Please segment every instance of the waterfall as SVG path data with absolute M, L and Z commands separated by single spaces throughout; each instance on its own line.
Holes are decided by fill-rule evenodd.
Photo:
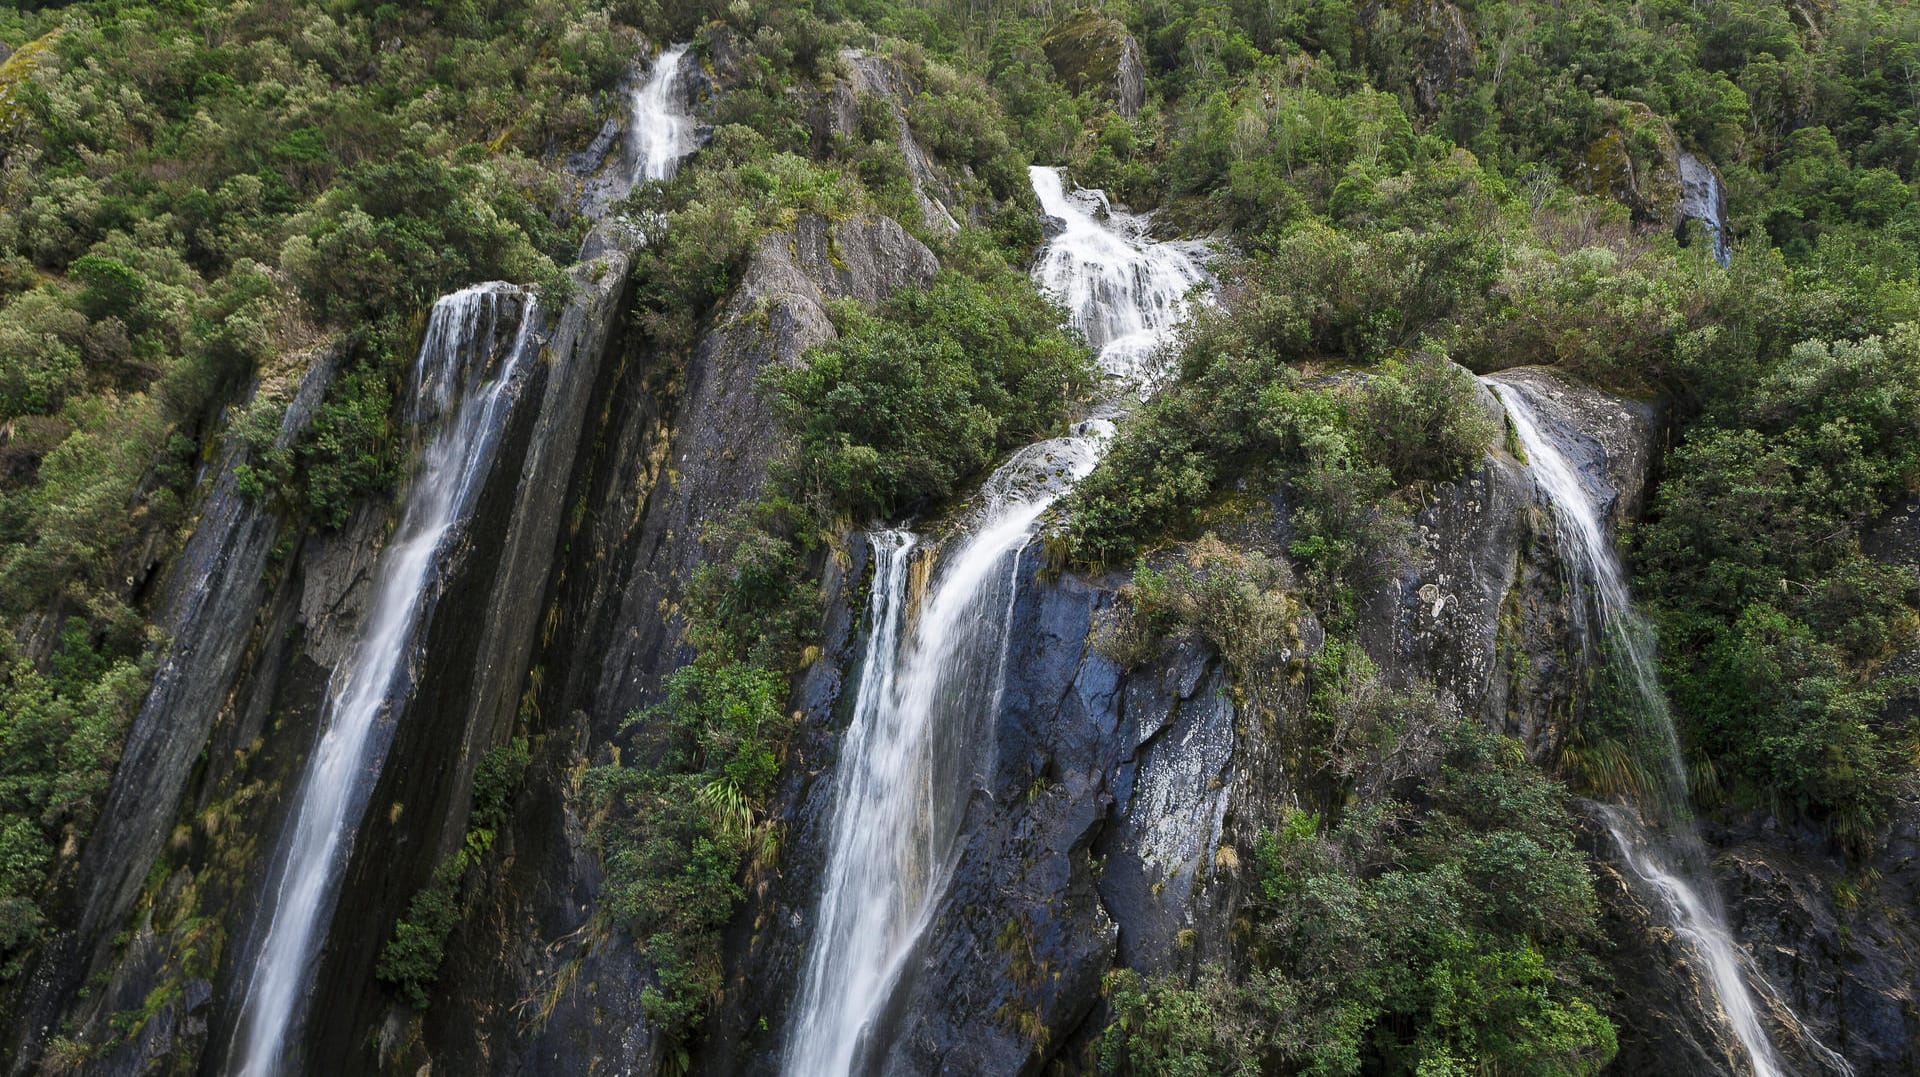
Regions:
M 1745 1050 L 1755 1077 L 1775 1077 L 1788 1072 L 1764 1026 L 1756 988 L 1794 1028 L 1800 1026 L 1734 940 L 1708 870 L 1709 858 L 1692 822 L 1683 760 L 1668 703 L 1657 676 L 1651 630 L 1632 604 L 1623 567 L 1605 535 L 1601 513 L 1576 469 L 1543 428 L 1520 388 L 1489 379 L 1487 383 L 1503 404 L 1526 456 L 1534 481 L 1552 509 L 1561 551 L 1582 594 L 1575 599 L 1576 617 L 1585 617 L 1590 605 L 1604 639 L 1609 660 L 1616 663 L 1656 754 L 1643 780 L 1638 804 L 1618 803 L 1599 806 L 1598 815 L 1618 847 L 1627 869 L 1657 897 L 1672 927 L 1703 962 L 1720 1014 Z M 1808 1049 L 1839 1072 L 1851 1073 L 1845 1062 L 1800 1029 Z
M 880 1016 L 909 956 L 945 890 L 967 801 L 981 774 L 990 769 L 994 718 L 1000 702 L 1012 609 L 1019 590 L 1019 554 L 1031 540 L 1041 515 L 1096 465 L 1114 429 L 1110 420 L 1081 421 L 1068 435 L 1023 447 L 989 477 L 968 526 L 951 553 L 943 552 L 921 614 L 907 625 L 909 562 L 919 551 L 919 539 L 904 530 L 877 530 L 870 535 L 876 565 L 865 630 L 864 660 L 835 775 L 834 805 L 819 901 L 782 1068 L 796 1077 L 832 1077 L 865 1068 L 886 1049 Z M 1118 378 L 1132 378 L 1179 320 L 1186 293 L 1206 276 L 1186 248 L 1148 241 L 1144 219 L 1111 211 L 1100 192 L 1067 191 L 1058 170 L 1035 167 L 1030 174 L 1043 209 L 1060 227 L 1035 264 L 1035 281 L 1066 303 L 1071 321 L 1100 350 L 1101 365 Z
M 684 96 L 681 88 L 680 66 L 689 46 L 682 44 L 665 49 L 654 62 L 646 79 L 632 91 L 627 144 L 627 157 L 634 182 L 667 180 L 673 176 L 680 162 L 698 146 L 695 127 L 691 117 L 682 109 Z
M 628 78 L 625 123 L 609 116 L 590 146 L 568 158 L 568 169 L 580 183 L 576 206 L 583 215 L 598 222 L 585 241 L 580 259 L 587 260 L 610 247 L 629 247 L 640 240 L 632 227 L 635 222 L 608 213 L 643 182 L 670 180 L 683 160 L 700 146 L 699 130 L 688 110 L 688 86 L 681 67 L 690 47 L 684 44 L 666 47 L 649 65 L 644 76 Z
M 400 522 L 377 564 L 374 588 L 360 636 L 347 659 L 333 671 L 322 716 L 323 731 L 307 760 L 257 922 L 267 925 L 254 949 L 251 974 L 245 977 L 227 1071 L 258 1077 L 284 1071 L 283 1051 L 299 1023 L 325 924 L 332 914 L 338 879 L 404 700 L 417 627 L 437 574 L 443 542 L 464 517 L 492 462 L 510 403 L 509 387 L 520 367 L 538 356 L 532 329 L 540 321 L 532 296 L 511 285 L 490 283 L 456 292 L 436 302 L 415 368 L 411 419 L 423 429 L 436 427 L 419 460 Z
M 1042 210 L 1059 228 L 1039 255 L 1033 273 L 1037 282 L 1067 307 L 1071 324 L 1085 334 L 1108 374 L 1121 378 L 1139 378 L 1144 365 L 1182 318 L 1187 295 L 1206 280 L 1194 243 L 1152 243 L 1147 237 L 1148 218 L 1114 211 L 1103 191 L 1078 189 L 1068 193 L 1059 169 L 1034 166 L 1029 175 Z
M 1713 256 L 1722 267 L 1730 264 L 1731 248 L 1727 225 L 1727 200 L 1724 186 L 1715 170 L 1692 153 L 1683 151 L 1678 158 L 1681 185 L 1680 224 L 1683 239 L 1685 222 L 1689 220 L 1700 220 L 1709 234 Z

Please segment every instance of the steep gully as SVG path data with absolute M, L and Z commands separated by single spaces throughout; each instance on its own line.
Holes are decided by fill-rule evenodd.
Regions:
M 422 451 L 413 487 L 393 540 L 382 555 L 369 616 L 350 658 L 335 670 L 322 734 L 306 768 L 273 883 L 267 888 L 265 926 L 238 1000 L 238 1027 L 227 1059 L 229 1072 L 261 1077 L 284 1070 L 287 1039 L 296 1031 L 319 930 L 329 912 L 343 856 L 389 742 L 383 734 L 405 704 L 406 679 L 401 675 L 446 538 L 466 514 L 500 440 L 506 388 L 518 367 L 529 360 L 539 311 L 532 297 L 514 286 L 495 283 L 471 287 L 437 301 L 414 371 L 412 422 L 421 430 L 441 426 Z

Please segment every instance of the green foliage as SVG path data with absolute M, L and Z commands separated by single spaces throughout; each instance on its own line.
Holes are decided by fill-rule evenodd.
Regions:
M 724 557 L 701 563 L 690 584 L 689 638 L 704 654 L 716 658 L 747 661 L 777 669 L 787 669 L 816 628 L 820 611 L 819 590 L 808 565 L 819 540 L 807 513 L 787 499 L 775 497 L 754 504 L 738 518 L 717 522 L 703 537 L 709 546 L 726 551 Z
M 803 367 L 775 371 L 769 376 L 777 408 L 799 439 L 799 451 L 785 482 L 820 506 L 864 518 L 887 518 L 951 496 L 1005 450 L 1030 441 L 1061 421 L 1067 404 L 1083 395 L 1093 377 L 1086 347 L 1063 329 L 1060 309 L 1042 299 L 1024 278 L 1002 266 L 981 280 L 943 269 L 926 290 L 903 288 L 871 315 L 852 305 L 840 307 L 838 339 L 816 350 Z
M 636 306 L 641 327 L 659 346 L 673 351 L 690 348 L 705 317 L 731 293 L 760 237 L 771 228 L 790 226 L 801 211 L 839 220 L 864 208 L 868 196 L 858 180 L 844 171 L 781 147 L 776 136 L 737 122 L 716 127 L 711 141 L 669 184 L 642 186 L 631 199 L 636 209 L 656 222 L 647 244 L 635 257 Z
M 1386 469 L 1397 482 L 1453 479 L 1477 465 L 1494 446 L 1495 428 L 1480 400 L 1478 385 L 1468 372 L 1442 358 L 1423 358 L 1408 363 L 1390 362 L 1364 384 L 1350 420 L 1358 432 L 1363 451 L 1371 462 Z
M 1263 664 L 1298 644 L 1298 609 L 1284 585 L 1283 569 L 1258 551 L 1237 551 L 1209 533 L 1188 550 L 1185 560 L 1156 572 L 1144 560 L 1136 565 L 1132 583 L 1120 591 L 1121 603 L 1098 639 L 1102 652 L 1127 666 L 1136 665 L 1155 654 L 1164 638 L 1187 636 L 1204 639 L 1220 652 L 1243 680 L 1265 673 Z
M 1860 551 L 1861 532 L 1911 484 L 1916 468 L 1914 396 L 1920 393 L 1920 330 L 1910 324 L 1858 341 L 1805 340 L 1745 377 L 1746 386 L 1674 452 L 1652 519 L 1639 542 L 1637 556 L 1658 606 L 1678 710 L 1692 720 L 1691 733 L 1719 767 L 1723 789 L 1705 789 L 1821 820 L 1854 848 L 1871 846 L 1895 801 L 1912 782 L 1911 754 L 1920 728 L 1889 702 L 1916 687 L 1882 669 L 1893 653 L 1915 644 L 1920 593 L 1909 571 L 1873 561 Z
M 370 161 L 350 168 L 308 214 L 309 224 L 283 246 L 279 262 L 303 297 L 321 316 L 342 324 L 410 313 L 460 284 L 489 279 L 540 280 L 556 273 L 554 265 L 535 245 L 542 239 L 559 249 L 562 239 L 524 201 L 512 184 L 489 165 L 448 165 L 408 149 L 392 159 Z
M 1103 1070 L 1124 1074 L 1300 1072 L 1310 1074 L 1497 1072 L 1592 1074 L 1601 1071 L 1617 1051 L 1591 952 L 1598 943 L 1597 902 L 1561 788 L 1538 774 L 1514 744 L 1460 723 L 1446 733 L 1440 771 L 1424 781 L 1420 807 L 1383 795 L 1364 797 L 1332 825 L 1310 812 L 1294 811 L 1255 850 L 1256 883 L 1246 911 L 1248 974 L 1235 981 L 1208 967 L 1193 984 L 1123 972 L 1108 981 L 1114 1020 L 1100 1038 Z
M 470 881 L 507 821 L 512 798 L 532 758 L 526 738 L 515 738 L 484 753 L 475 768 L 467 827 L 461 847 L 436 865 L 431 882 L 414 895 L 403 918 L 396 923 L 391 937 L 382 950 L 374 972 L 379 979 L 396 987 L 415 1009 L 426 1010 L 445 955 L 447 942 L 470 906 Z
M 737 878 L 745 863 L 767 863 L 780 842 L 777 825 L 765 816 L 765 804 L 778 772 L 778 757 L 792 723 L 782 709 L 786 685 L 782 674 L 743 663 L 726 662 L 685 666 L 668 678 L 662 703 L 629 717 L 628 728 L 635 732 L 635 763 L 601 766 L 588 771 L 586 789 L 600 813 L 590 830 L 608 875 L 601 893 L 601 912 L 641 942 L 656 979 L 643 995 L 648 1015 L 671 1043 L 681 1040 L 698 1024 L 721 983 L 719 934 L 742 894 Z
M 47 917 L 41 904 L 43 876 L 59 848 L 86 831 L 116 765 L 121 735 L 145 692 L 152 669 L 138 650 L 139 643 L 96 634 L 84 618 L 69 617 L 45 671 L 13 655 L 10 646 L 0 650 L 7 666 L 0 676 L 0 956 L 10 960 L 36 938 Z
M 399 469 L 392 430 L 393 406 L 391 376 L 374 361 L 364 361 L 339 374 L 295 451 L 306 493 L 307 505 L 319 520 L 332 527 L 341 527 L 364 497 L 387 490 L 397 478 Z

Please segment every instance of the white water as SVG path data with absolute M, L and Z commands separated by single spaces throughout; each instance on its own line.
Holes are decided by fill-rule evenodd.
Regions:
M 1037 282 L 1068 307 L 1070 324 L 1085 334 L 1108 374 L 1121 378 L 1135 378 L 1185 314 L 1187 295 L 1208 278 L 1197 260 L 1198 246 L 1187 243 L 1157 243 L 1147 239 L 1147 218 L 1114 211 L 1102 191 L 1078 189 L 1068 193 L 1058 168 L 1031 167 L 1030 178 L 1044 214 L 1061 223 L 1061 230 L 1044 247 L 1032 272 Z
M 684 110 L 684 94 L 681 87 L 680 64 L 688 49 L 686 44 L 670 46 L 655 60 L 646 79 L 632 91 L 630 125 L 628 129 L 627 156 L 632 167 L 634 181 L 662 181 L 672 177 L 683 159 L 694 151 L 698 144 L 693 120 Z
M 1782 1011 L 1786 1008 L 1734 940 L 1707 871 L 1708 857 L 1689 816 L 1687 785 L 1672 717 L 1654 665 L 1651 633 L 1633 607 L 1621 563 L 1606 539 L 1599 509 L 1574 467 L 1541 427 L 1522 390 L 1488 380 L 1510 417 L 1534 478 L 1553 510 L 1562 551 L 1593 605 L 1610 646 L 1608 658 L 1620 662 L 1641 715 L 1660 746 L 1659 772 L 1646 776 L 1653 789 L 1642 789 L 1641 805 L 1603 805 L 1599 811 L 1627 866 L 1658 898 L 1672 926 L 1701 959 L 1723 1019 L 1744 1048 L 1755 1077 L 1777 1077 L 1787 1071 L 1765 1028 L 1752 983 Z M 1847 1073 L 1846 1064 L 1806 1035 L 1810 1048 Z M 1648 818 L 1649 813 L 1665 824 L 1657 828 Z M 1574 605 L 1584 615 L 1584 601 Z
M 322 719 L 325 731 L 309 757 L 263 914 L 267 928 L 256 949 L 228 1058 L 228 1072 L 258 1077 L 285 1071 L 281 1052 L 301 1018 L 324 925 L 331 916 L 337 881 L 385 750 L 406 679 L 403 668 L 413 651 L 415 631 L 444 539 L 462 518 L 494 455 L 508 403 L 506 391 L 515 371 L 538 352 L 530 330 L 539 320 L 533 298 L 512 285 L 493 283 L 465 289 L 436 302 L 416 366 L 413 420 L 424 427 L 441 424 L 422 453 L 400 523 L 378 562 L 375 588 L 361 636 L 351 654 L 333 673 Z
M 864 662 L 836 773 L 834 807 L 821 893 L 799 996 L 788 1031 L 784 1070 L 795 1077 L 832 1077 L 853 1072 L 884 1047 L 880 1018 L 905 963 L 945 889 L 966 804 L 979 775 L 990 769 L 993 722 L 1000 700 L 1021 552 L 1031 540 L 1042 513 L 1095 466 L 1114 428 L 1105 418 L 1079 423 L 1071 434 L 1021 449 L 988 479 L 969 529 L 952 553 L 943 553 L 922 612 L 908 624 L 910 564 L 919 540 L 903 530 L 872 532 L 875 565 Z M 1099 192 L 1067 192 L 1056 169 L 1034 168 L 1031 177 L 1045 211 L 1065 224 L 1039 257 L 1034 278 L 1068 305 L 1071 320 L 1099 350 L 1102 365 L 1118 379 L 1133 378 L 1180 318 L 1184 295 L 1206 277 L 1187 250 L 1145 240 L 1145 220 L 1115 213 L 1104 226 L 1091 215 L 1106 204 Z

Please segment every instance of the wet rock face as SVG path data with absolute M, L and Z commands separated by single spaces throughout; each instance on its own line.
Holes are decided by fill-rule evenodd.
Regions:
M 543 671 L 535 714 L 536 751 L 498 868 L 482 885 L 483 907 L 454 935 L 435 1004 L 427 1016 L 421 1050 L 443 1072 L 584 1072 L 606 1068 L 650 1073 L 658 1046 L 645 1019 L 642 994 L 651 981 L 635 942 L 618 932 L 590 939 L 587 928 L 602 878 L 575 797 L 580 766 L 606 762 L 624 717 L 652 701 L 660 679 L 690 658 L 679 608 L 695 567 L 710 555 L 704 529 L 758 498 L 770 464 L 783 445 L 757 382 L 763 369 L 800 363 L 807 349 L 834 337 L 828 304 L 840 298 L 876 303 L 898 288 L 927 284 L 938 266 L 931 252 L 888 217 L 834 221 L 803 214 L 792 229 L 763 236 L 733 297 L 688 357 L 630 353 L 616 361 L 595 397 L 604 409 L 587 424 L 598 446 L 564 502 L 582 506 L 577 529 L 569 532 L 547 634 L 531 661 Z M 531 998 L 546 1016 L 530 1031 L 522 1004 Z
M 150 869 L 166 844 L 195 768 L 239 674 L 268 586 L 268 561 L 282 526 L 269 505 L 239 492 L 239 468 L 250 459 L 241 439 L 229 435 L 223 442 L 204 493 L 195 507 L 197 521 L 191 535 L 166 571 L 153 619 L 170 637 L 147 696 L 128 731 L 122 754 L 122 767 L 88 839 L 77 874 L 74 917 L 52 941 L 17 1006 L 17 1041 L 36 1048 L 79 983 L 111 961 L 110 943 L 131 912 Z M 332 378 L 340 355 L 330 348 L 305 355 L 251 390 L 286 402 L 275 446 L 286 447 L 304 430 Z M 30 1059 L 35 1051 L 26 1049 L 17 1058 Z
M 1189 640 L 1132 669 L 1119 669 L 1094 643 L 1123 578 L 1046 577 L 1034 550 L 1021 563 L 991 757 L 968 807 L 953 878 L 870 1040 L 869 1064 L 881 1073 L 1028 1073 L 1081 1066 L 1102 1016 L 1101 980 L 1110 969 L 1180 970 L 1231 958 L 1233 917 L 1251 877 L 1252 849 L 1293 793 L 1286 750 L 1242 698 L 1243 689 L 1209 645 Z M 1445 705 L 1521 734 L 1540 759 L 1550 758 L 1553 728 L 1565 717 L 1577 672 L 1549 515 L 1522 464 L 1501 451 L 1462 479 L 1432 486 L 1410 523 L 1420 537 L 1394 583 L 1372 599 L 1363 615 L 1362 643 L 1389 678 L 1437 681 Z M 729 956 L 729 997 L 710 1032 L 705 1073 L 777 1072 L 782 1031 L 808 940 L 831 805 L 835 728 L 811 725 L 785 805 L 791 837 L 780 877 L 757 884 Z M 1653 450 L 1653 409 L 1572 385 L 1545 371 L 1510 371 L 1506 376 L 1569 441 L 1572 457 L 1609 489 L 1622 516 L 1638 501 Z M 1225 539 L 1236 546 L 1278 551 L 1286 544 L 1284 497 Z M 1284 713 L 1308 707 L 1304 686 L 1271 685 L 1264 702 Z M 1297 649 L 1310 656 L 1324 636 L 1302 613 Z M 1622 931 L 1658 932 L 1645 910 L 1628 908 Z M 1686 1072 L 1720 1072 L 1704 1049 Z
M 1681 185 L 1681 195 L 1674 227 L 1680 239 L 1687 239 L 1687 221 L 1698 221 L 1705 230 L 1715 258 L 1722 266 L 1728 263 L 1731 252 L 1726 187 L 1717 169 L 1710 163 L 1690 152 L 1682 151 L 1677 159 Z
M 1745 1049 L 1716 1022 L 1702 1020 L 1701 1015 L 1716 1009 L 1711 984 L 1686 947 L 1626 875 L 1606 860 L 1610 839 L 1597 823 L 1584 835 L 1586 847 L 1598 855 L 1591 861 L 1596 893 L 1600 900 L 1601 927 L 1614 948 L 1605 965 L 1613 978 L 1613 1003 L 1609 1015 L 1615 1024 L 1620 1048 L 1611 1070 L 1623 1073 L 1657 1073 L 1689 1076 L 1746 1073 Z
M 126 818 L 98 832 L 113 857 L 95 864 L 88 877 L 104 896 L 97 925 L 98 964 L 74 963 L 100 986 L 45 1027 L 67 1027 L 81 1043 L 113 1042 L 84 1071 L 100 1073 L 216 1071 L 231 1037 L 236 990 L 262 924 L 258 896 L 327 698 L 331 671 L 353 645 L 388 522 L 388 505 L 368 504 L 343 530 L 315 534 L 275 557 L 272 507 L 237 497 L 224 471 L 213 485 L 162 612 L 183 610 L 174 644 L 181 671 L 155 680 L 152 736 L 136 731 L 109 802 L 127 804 Z M 375 959 L 407 901 L 464 833 L 473 765 L 509 729 L 549 581 L 566 492 L 602 357 L 625 309 L 626 258 L 615 254 L 611 263 L 577 268 L 575 299 L 544 326 L 542 361 L 521 363 L 504 388 L 501 441 L 467 518 L 451 536 L 423 610 L 419 643 L 432 658 L 408 670 L 410 693 L 372 796 L 340 885 L 334 928 L 314 975 L 315 991 L 329 1003 L 315 1009 L 294 1052 L 319 1072 L 365 1072 L 374 1066 L 363 1032 L 377 1025 L 388 1000 L 372 974 Z M 300 386 L 286 409 L 289 423 L 303 422 L 322 393 Z M 144 1016 L 123 1033 L 126 1012 Z
M 1707 233 L 1715 259 L 1726 265 L 1731 251 L 1725 183 L 1714 164 L 1681 146 L 1670 123 L 1640 101 L 1612 102 L 1617 118 L 1577 156 L 1569 182 L 1584 193 L 1608 196 L 1628 207 L 1637 223 L 1671 230 L 1685 240 L 1689 221 L 1697 221 Z
M 1920 806 L 1909 804 L 1892 827 L 1871 869 L 1879 875 L 1850 894 L 1844 881 L 1859 877 L 1819 834 L 1781 829 L 1770 820 L 1751 821 L 1717 836 L 1725 850 L 1715 865 L 1719 884 L 1735 919 L 1734 926 L 1765 975 L 1816 1040 L 1848 1058 L 1857 1077 L 1920 1073 L 1920 977 L 1915 976 L 1920 933 L 1907 911 L 1920 906 Z M 1803 1042 L 1787 1040 L 1779 1046 L 1805 1073 L 1835 1073 L 1827 1059 Z
M 1121 115 L 1132 116 L 1143 106 L 1145 65 L 1140 46 L 1120 20 L 1093 12 L 1082 12 L 1055 27 L 1042 41 L 1042 46 L 1057 75 L 1075 93 L 1090 90 L 1112 102 Z

